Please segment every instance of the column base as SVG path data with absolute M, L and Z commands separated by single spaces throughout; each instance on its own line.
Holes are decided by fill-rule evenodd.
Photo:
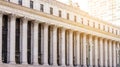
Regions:
M 116 65 L 112 67 L 118 67 Z
M 81 65 L 74 65 L 76 66 L 72 66 L 75 67 L 81 67 Z
M 74 65 L 76 66 L 72 66 L 75 67 L 80 67 L 80 65 Z
M 83 65 L 80 67 L 87 67 L 87 65 Z
M 68 65 L 70 66 L 65 66 L 68 67 L 76 67 L 72 65 Z
M 57 64 L 53 64 L 52 67 L 57 67 L 58 65 Z
M 103 65 L 103 67 L 108 67 L 110 66 Z M 113 65 L 112 67 L 114 67 Z M 116 67 L 116 66 L 115 65 L 115 67 Z
M 36 62 L 34 62 L 33 65 L 40 65 Z
M 116 67 L 120 67 L 120 63 L 119 65 L 118 63 Z
M 10 61 L 9 64 L 16 64 L 15 61 Z
M 0 64 L 3 64 L 2 60 L 1 62 L 0 60 Z
M 26 62 L 22 62 L 23 65 L 28 65 L 28 63 Z
M 61 67 L 68 67 L 65 65 L 61 65 Z
M 53 65 L 59 65 L 57 63 L 53 63 Z
M 94 67 L 98 67 L 98 65 L 94 65 Z
M 93 67 L 93 65 L 89 65 L 88 67 Z
M 43 64 L 43 66 L 44 66 L 46 67 L 51 65 L 47 64 Z
M 103 65 L 99 65 L 99 67 L 103 67 Z

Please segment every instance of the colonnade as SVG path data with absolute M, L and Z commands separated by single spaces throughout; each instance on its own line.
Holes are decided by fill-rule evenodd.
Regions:
M 120 43 L 116 41 L 112 41 L 112 39 L 108 39 L 95 36 L 93 35 L 95 34 L 89 34 L 82 32 L 70 29 L 67 29 L 63 27 L 60 27 L 56 25 L 50 25 L 50 24 L 34 20 L 24 17 L 20 17 L 16 15 L 8 15 L 0 13 L 0 63 L 20 64 L 24 64 L 43 65 L 64 66 L 82 66 L 87 67 L 88 65 L 92 67 L 92 66 L 99 67 L 97 66 L 106 67 L 116 67 L 117 63 L 119 63 L 118 56 L 118 51 L 116 51 L 116 49 L 120 49 Z M 15 19 L 19 19 L 19 21 L 17 20 Z M 5 24 L 6 22 L 7 24 L 7 25 Z

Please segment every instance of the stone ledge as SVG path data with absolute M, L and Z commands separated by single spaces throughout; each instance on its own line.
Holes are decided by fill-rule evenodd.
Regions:
M 55 65 L 53 66 L 49 65 L 51 66 L 46 65 L 48 66 L 44 65 L 31 65 L 27 64 L 29 65 L 25 64 L 6 64 L 2 63 L 1 65 L 0 63 L 0 67 L 81 67 L 81 65 L 79 66 L 55 66 Z

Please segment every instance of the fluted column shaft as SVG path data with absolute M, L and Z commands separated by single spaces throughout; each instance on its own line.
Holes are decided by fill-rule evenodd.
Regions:
M 16 27 L 15 29 L 16 25 L 15 27 L 16 23 L 16 17 L 14 15 L 10 15 L 10 19 L 9 28 L 9 45 L 10 49 L 9 47 L 10 51 L 9 54 L 10 52 L 10 58 L 9 59 L 10 63 L 15 63 L 15 31 Z
M 93 40 L 92 42 L 92 37 L 93 36 L 89 35 L 89 39 L 90 51 L 90 66 L 94 65 L 93 64 L 92 59 L 93 59 L 92 55 L 94 54 L 92 54 L 93 50 L 92 51 L 93 47 L 93 42 L 92 44 Z
M 78 31 L 76 34 L 77 39 L 76 37 L 77 43 L 77 47 L 76 45 L 77 51 L 77 57 L 76 55 L 77 59 L 76 62 L 77 60 L 77 65 L 80 65 L 80 33 Z
M 43 24 L 43 38 L 44 36 L 43 40 L 43 44 L 42 44 L 44 49 L 43 50 L 43 55 L 44 53 L 43 57 L 44 55 L 43 60 L 44 65 L 48 65 L 48 25 L 47 24 Z
M 65 29 L 63 28 L 61 28 L 61 40 L 62 38 L 61 43 L 61 56 L 62 62 L 61 60 L 62 66 L 65 66 Z
M 49 57 L 48 61 L 50 65 L 53 64 L 53 27 L 51 26 L 49 26 L 49 31 L 48 36 L 49 34 L 48 38 L 49 36 L 48 40 L 49 38 L 48 45 L 48 49 L 49 47 L 48 54 L 49 54 L 48 57 Z
M 105 47 L 105 66 L 108 67 L 108 54 L 107 49 L 108 51 L 108 45 L 107 47 L 108 44 L 106 38 L 105 41 L 105 45 L 104 43 Z
M 68 41 L 70 42 L 69 45 L 69 59 L 71 67 L 73 64 L 73 31 L 70 30 L 69 33 L 70 40 Z
M 2 21 L 3 15 L 4 14 L 0 13 L 0 63 L 2 63 L 2 25 L 3 19 Z
M 57 27 L 55 25 L 53 28 L 53 64 L 56 65 L 57 65 Z
M 98 37 L 95 37 L 95 66 L 98 67 Z
M 118 41 L 117 45 L 117 49 L 116 47 L 117 51 L 117 64 L 119 64 L 120 60 L 119 62 L 119 57 L 120 45 Z
M 116 67 L 116 42 L 113 42 L 113 66 Z
M 33 42 L 34 43 L 33 48 L 33 54 L 34 52 L 33 57 L 34 58 L 33 61 L 34 64 L 38 64 L 38 23 L 35 23 L 34 21 L 34 29 Z
M 27 64 L 27 28 L 28 20 L 24 18 L 22 24 L 22 31 L 21 29 L 22 33 L 21 39 L 22 41 L 21 43 L 22 47 L 22 64 Z
M 103 65 L 103 40 L 104 39 L 100 38 L 100 66 L 102 67 Z
M 83 66 L 86 67 L 86 34 L 83 34 Z
M 112 67 L 112 43 L 113 42 L 109 41 L 109 66 Z

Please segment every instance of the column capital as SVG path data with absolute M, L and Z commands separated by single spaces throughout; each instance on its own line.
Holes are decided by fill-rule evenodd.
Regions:
M 109 43 L 112 43 L 112 40 L 108 40 Z
M 0 11 L 0 15 L 3 15 L 5 13 L 2 11 Z
M 88 37 L 92 37 L 94 35 L 89 34 Z
M 105 38 L 99 37 L 100 40 L 103 40 Z
M 17 15 L 15 14 L 11 14 L 13 13 L 7 15 L 10 17 L 17 17 Z
M 73 32 L 73 30 L 69 29 L 68 30 L 69 32 Z
M 0 16 L 3 16 L 3 13 L 0 13 Z
M 114 45 L 116 42 L 116 41 L 112 41 Z
M 112 40 L 108 39 L 108 42 L 112 42 Z
M 35 21 L 34 20 L 34 25 L 37 26 L 38 26 L 39 23 Z
M 59 28 L 63 31 L 67 30 L 65 28 L 61 27 Z
M 93 37 L 96 39 L 98 39 L 98 37 L 96 36 Z
M 59 27 L 56 25 L 52 25 L 53 29 L 57 29 Z
M 107 41 L 109 41 L 105 38 L 102 40 Z
M 120 44 L 118 43 L 117 42 L 117 46 L 118 48 Z
M 40 21 L 36 20 L 33 20 L 34 22 L 39 24 Z
M 87 36 L 87 34 L 85 33 L 81 33 L 84 35 L 82 36 Z
M 28 21 L 29 19 L 26 17 L 25 17 L 20 18 L 24 21 Z
M 120 44 L 118 40 L 117 42 L 118 46 Z
M 37 20 L 32 19 L 28 17 L 24 16 L 25 17 L 20 17 L 24 20 L 30 21 L 34 22 L 32 21 L 36 22 Z
M 77 34 L 80 34 L 82 32 L 76 31 Z

